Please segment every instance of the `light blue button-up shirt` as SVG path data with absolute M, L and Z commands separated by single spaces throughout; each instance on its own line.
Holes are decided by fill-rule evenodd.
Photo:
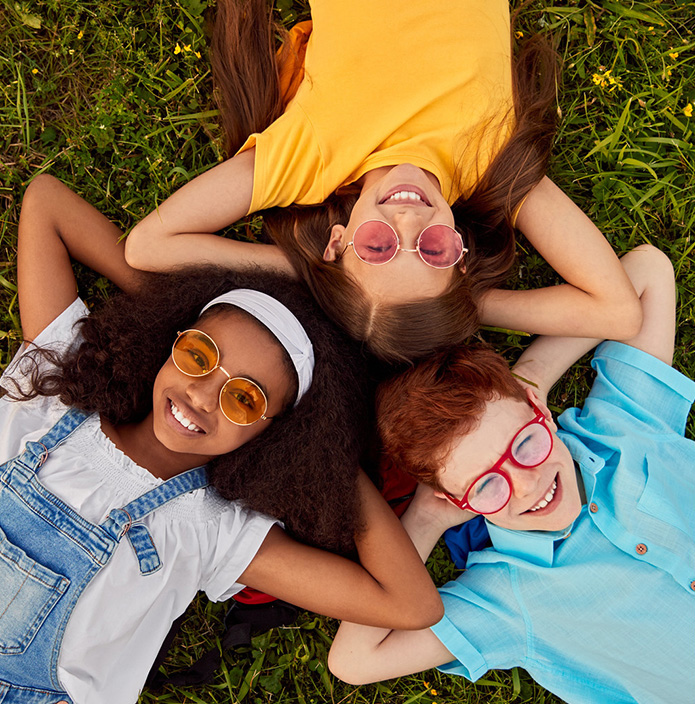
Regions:
M 598 375 L 583 410 L 572 409 L 561 415 L 559 437 L 568 446 L 582 473 L 588 500 L 572 527 L 556 533 L 511 531 L 488 524 L 494 547 L 470 554 L 466 572 L 441 589 L 446 615 L 432 630 L 457 659 L 440 669 L 476 680 L 489 669 L 522 666 L 539 683 L 571 704 L 661 704 L 690 704 L 695 702 L 695 443 L 682 437 L 688 413 L 695 397 L 695 383 L 648 354 L 620 343 L 606 342 L 598 348 L 592 364 Z

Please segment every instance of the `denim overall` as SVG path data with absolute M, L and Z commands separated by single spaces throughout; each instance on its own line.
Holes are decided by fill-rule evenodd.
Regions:
M 50 452 L 67 439 L 88 417 L 83 413 L 72 408 L 37 442 L 29 442 L 20 455 L 0 466 L 0 704 L 74 704 L 58 681 L 57 664 L 65 628 L 76 602 L 93 577 L 108 563 L 123 536 L 127 534 L 143 576 L 156 572 L 162 565 L 146 526 L 135 522 L 177 496 L 208 485 L 205 469 L 200 467 L 176 476 L 151 490 L 121 508 L 113 510 L 100 526 L 90 523 L 41 485 L 37 472 Z

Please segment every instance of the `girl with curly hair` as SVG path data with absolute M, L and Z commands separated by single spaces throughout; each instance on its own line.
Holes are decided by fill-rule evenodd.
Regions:
M 302 285 L 268 272 L 233 273 L 215 267 L 164 275 L 135 273 L 125 262 L 117 228 L 61 183 L 45 174 L 28 186 L 20 220 L 18 254 L 19 299 L 25 346 L 2 378 L 7 393 L 0 403 L 0 693 L 15 703 L 134 703 L 169 627 L 201 589 L 213 600 L 227 599 L 247 584 L 313 611 L 372 624 L 413 628 L 431 624 L 441 615 L 441 603 L 408 538 L 369 480 L 358 469 L 360 416 L 364 416 L 363 369 L 355 347 L 323 317 Z M 77 295 L 70 256 L 108 276 L 124 290 L 89 315 Z M 361 564 L 334 553 L 356 550 Z
M 170 197 L 131 231 L 127 245 L 128 262 L 141 269 L 162 270 L 186 262 L 213 261 L 240 270 L 255 263 L 303 278 L 327 314 L 384 360 L 409 360 L 466 340 L 481 322 L 536 333 L 627 337 L 639 329 L 639 303 L 608 242 L 586 216 L 545 176 L 555 124 L 556 64 L 554 52 L 542 40 L 530 40 L 512 58 L 509 8 L 506 0 L 448 0 L 442 3 L 315 0 L 311 4 L 312 22 L 296 26 L 277 54 L 275 40 L 288 34 L 273 21 L 272 5 L 266 0 L 219 0 L 211 56 L 230 159 L 199 176 Z M 514 259 L 516 226 L 566 283 L 552 288 L 520 291 L 498 289 Z M 264 224 L 273 246 L 221 239 L 211 234 L 244 216 L 265 210 Z

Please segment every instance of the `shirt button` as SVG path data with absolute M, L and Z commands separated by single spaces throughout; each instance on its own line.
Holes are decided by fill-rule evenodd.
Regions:
M 644 555 L 647 551 L 648 549 L 646 545 L 642 543 L 640 543 L 636 545 L 635 549 L 637 553 L 637 554 Z
M 592 503 L 589 504 L 589 508 L 590 512 L 595 513 L 598 511 L 598 507 L 597 504 L 592 502 Z

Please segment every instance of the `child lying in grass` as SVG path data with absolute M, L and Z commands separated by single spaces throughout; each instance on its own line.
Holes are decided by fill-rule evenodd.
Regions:
M 630 341 L 602 343 L 592 360 L 597 376 L 583 409 L 566 410 L 556 426 L 544 401 L 546 393 L 563 372 L 597 341 L 542 337 L 528 348 L 514 370 L 539 387 L 522 391 L 500 357 L 485 349 L 460 349 L 434 357 L 390 382 L 379 396 L 380 429 L 388 454 L 422 483 L 402 521 L 425 559 L 444 529 L 484 513 L 494 547 L 470 554 L 466 571 L 441 589 L 446 616 L 431 629 L 408 633 L 342 623 L 328 661 L 334 674 L 351 683 L 362 683 L 404 675 L 435 666 L 474 681 L 491 668 L 523 667 L 543 686 L 570 703 L 691 702 L 695 688 L 695 484 L 691 475 L 695 460 L 695 443 L 683 437 L 686 419 L 695 395 L 695 383 L 671 368 L 675 325 L 673 270 L 664 254 L 642 245 L 622 259 L 641 300 L 645 323 Z

